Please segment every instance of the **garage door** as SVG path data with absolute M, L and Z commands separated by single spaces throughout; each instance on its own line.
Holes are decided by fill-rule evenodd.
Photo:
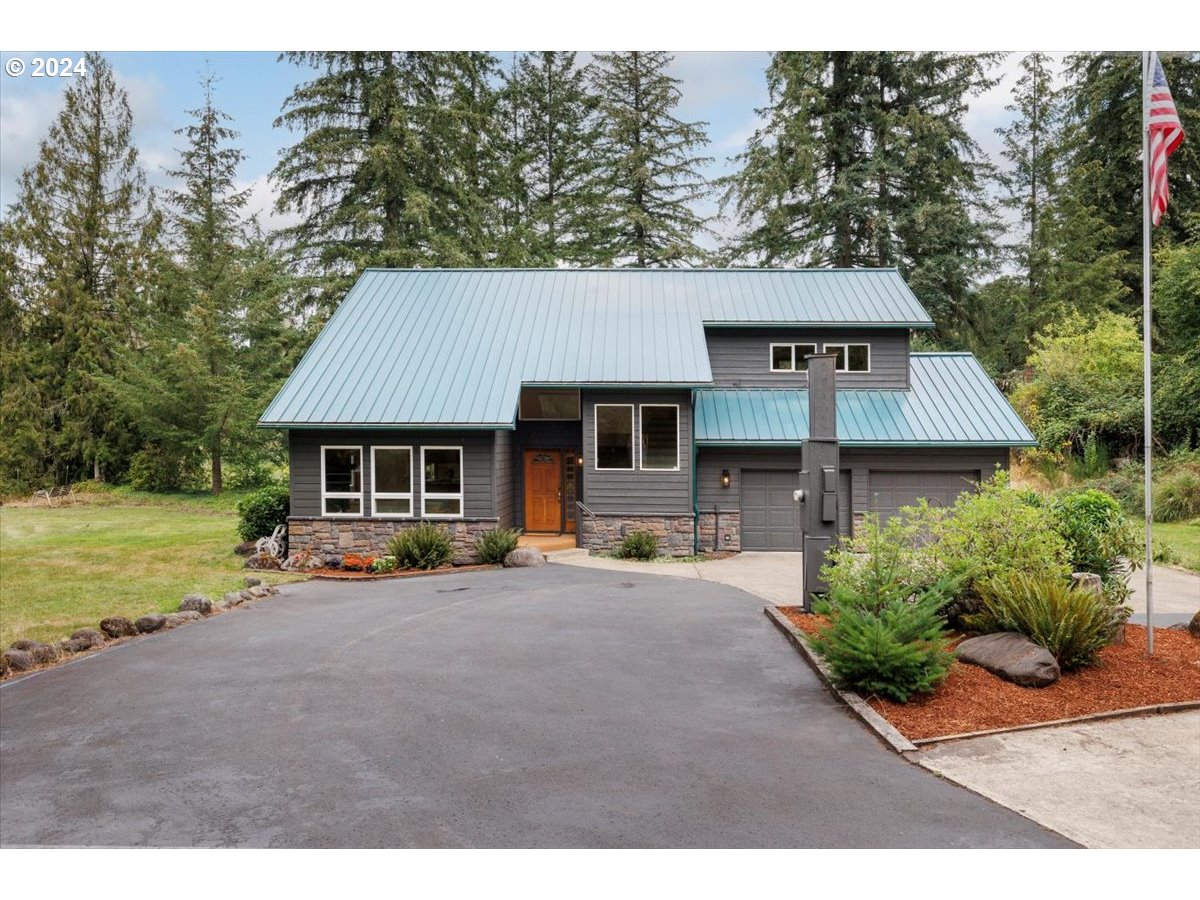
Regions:
M 798 505 L 793 498 L 793 491 L 800 486 L 797 471 L 779 470 L 741 470 L 741 513 L 742 547 L 746 550 L 798 551 L 802 549 L 803 532 L 801 526 Z
M 902 507 L 914 505 L 918 499 L 924 498 L 933 506 L 951 506 L 959 494 L 967 490 L 972 490 L 979 479 L 979 471 L 954 471 L 916 472 L 878 471 L 872 470 L 869 474 L 870 509 L 879 514 L 882 521 L 886 521 Z

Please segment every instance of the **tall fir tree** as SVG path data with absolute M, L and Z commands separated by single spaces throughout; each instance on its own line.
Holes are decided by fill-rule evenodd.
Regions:
M 326 277 L 332 301 L 364 266 L 469 266 L 486 264 L 495 256 L 499 224 L 496 219 L 497 181 L 502 178 L 502 135 L 496 109 L 496 60 L 486 53 L 374 52 L 288 53 L 293 63 L 316 70 L 315 77 L 293 90 L 275 124 L 301 133 L 296 143 L 283 152 L 273 174 L 280 186 L 279 211 L 300 214 L 301 221 L 283 232 L 299 259 Z
M 695 207 L 710 191 L 700 168 L 712 159 L 697 153 L 709 143 L 704 122 L 685 122 L 674 114 L 680 100 L 679 81 L 666 72 L 674 57 L 664 51 L 636 52 L 598 54 L 593 61 L 592 89 L 597 97 L 603 130 L 600 148 L 599 184 L 607 200 L 599 246 L 603 263 L 611 265 L 678 266 L 706 261 L 708 254 L 696 241 L 706 229 L 706 220 Z
M 140 286 L 157 237 L 158 222 L 133 142 L 132 116 L 125 91 L 117 84 L 110 64 L 98 53 L 85 55 L 86 74 L 63 91 L 63 106 L 40 145 L 37 160 L 20 175 L 17 200 L 7 212 L 13 258 L 21 285 L 27 366 L 46 416 L 39 427 L 49 430 L 43 441 L 53 479 L 61 482 L 88 474 L 98 479 L 122 469 L 136 441 L 99 382 L 113 371 L 115 348 L 129 344 L 142 309 Z
M 587 68 L 577 64 L 575 52 L 545 51 L 523 55 L 516 63 L 503 88 L 506 128 L 512 136 L 513 185 L 518 193 L 510 208 L 519 209 L 521 227 L 516 230 L 528 264 L 537 266 L 592 265 L 605 261 L 601 246 L 605 194 L 598 181 L 598 152 L 601 136 L 596 99 L 589 89 Z
M 758 265 L 897 266 L 933 315 L 941 337 L 955 337 L 970 326 L 972 286 L 993 267 L 999 226 L 984 187 L 992 172 L 963 124 L 968 98 L 992 86 L 993 54 L 806 52 L 776 52 L 767 70 L 770 105 L 758 112 L 765 122 L 738 157 L 739 171 L 723 180 L 723 203 L 740 231 L 725 249 L 727 260 Z
M 1141 104 L 1140 53 L 1080 53 L 1067 58 L 1067 82 L 1063 89 L 1065 121 L 1064 138 L 1064 165 L 1069 169 L 1088 168 L 1092 204 L 1113 235 L 1104 250 L 1121 254 L 1121 278 L 1129 290 L 1126 312 L 1136 313 L 1140 294 L 1142 229 Z M 1187 241 L 1188 222 L 1200 211 L 1200 141 L 1186 140 L 1169 159 L 1171 203 L 1160 227 L 1153 231 L 1154 244 Z M 1183 128 L 1188 135 L 1200 134 L 1200 52 L 1159 54 Z

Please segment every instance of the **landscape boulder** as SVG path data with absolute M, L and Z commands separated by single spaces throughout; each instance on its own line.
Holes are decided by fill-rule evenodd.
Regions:
M 135 626 L 139 633 L 150 633 L 162 629 L 166 621 L 166 617 L 160 614 L 150 614 L 141 617 L 135 621 Z
M 1000 677 L 1024 687 L 1043 687 L 1053 683 L 1060 677 L 1060 669 L 1055 659 L 1047 650 L 1023 635 L 1012 632 L 1000 632 L 967 639 L 960 643 L 955 650 L 956 657 L 963 662 L 979 666 Z
M 25 671 L 34 667 L 35 661 L 30 652 L 17 649 L 9 649 L 0 654 L 0 670 L 5 674 L 10 671 Z
M 262 598 L 270 595 L 273 591 L 268 585 L 257 585 L 247 589 L 253 598 Z
M 325 567 L 325 562 L 323 558 L 308 551 L 301 551 L 288 557 L 281 566 L 282 570 L 304 572 Z
M 533 547 L 518 547 L 506 555 L 503 562 L 504 567 L 541 567 L 545 565 L 545 558 L 541 551 Z
M 194 610 L 185 610 L 172 615 L 183 624 L 185 624 L 189 622 L 201 620 L 203 618 L 202 614 Z
M 222 603 L 231 606 L 236 606 L 241 604 L 246 599 L 243 595 L 243 592 L 236 592 L 227 592 L 223 597 Z
M 247 588 L 263 584 L 261 578 L 254 576 L 245 576 L 244 583 Z
M 70 640 L 85 649 L 90 649 L 101 646 L 105 643 L 105 635 L 101 632 L 95 629 L 89 628 L 84 628 L 77 630 L 70 635 Z
M 101 630 L 110 638 L 119 638 L 133 635 L 137 633 L 137 629 L 132 621 L 124 617 L 116 616 L 104 618 L 99 624 Z
M 245 564 L 247 568 L 262 570 L 278 570 L 281 566 L 280 560 L 276 557 L 266 553 L 259 553 L 249 557 Z
M 1085 591 L 1093 594 L 1099 596 L 1103 594 L 1103 582 L 1101 576 L 1095 573 L 1077 572 L 1071 574 L 1071 579 L 1076 589 Z
M 177 613 L 169 613 L 165 615 L 164 629 L 171 629 L 179 626 L 185 624 L 185 620 L 181 619 Z
M 188 593 L 179 604 L 179 611 L 195 611 L 203 615 L 207 615 L 211 613 L 213 606 L 212 601 L 208 598 L 200 594 Z
M 1200 610 L 1194 614 L 1187 627 L 1188 632 L 1195 638 L 1200 639 Z
M 29 654 L 35 664 L 39 664 L 51 662 L 58 658 L 59 653 L 55 647 L 36 640 L 21 639 L 11 644 L 9 649 Z
M 333 569 L 339 569 L 342 567 L 343 557 L 336 554 L 331 554 L 324 557 L 325 567 Z

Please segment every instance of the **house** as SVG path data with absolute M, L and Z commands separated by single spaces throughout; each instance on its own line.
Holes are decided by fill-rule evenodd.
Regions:
M 497 525 L 575 536 L 579 547 L 609 549 L 632 529 L 653 530 L 664 552 L 685 556 L 699 550 L 797 550 L 804 532 L 794 499 L 801 441 L 807 436 L 807 355 L 834 353 L 838 437 L 837 530 L 848 534 L 868 511 L 885 517 L 920 497 L 943 505 L 1008 461 L 1009 448 L 1035 444 L 1031 434 L 970 353 L 913 353 L 909 337 L 933 322 L 895 270 L 392 270 L 365 270 L 261 418 L 261 426 L 287 429 L 291 467 L 290 549 L 380 551 L 394 532 L 426 519 L 444 523 L 454 536 L 459 560 L 469 560 L 476 534 Z

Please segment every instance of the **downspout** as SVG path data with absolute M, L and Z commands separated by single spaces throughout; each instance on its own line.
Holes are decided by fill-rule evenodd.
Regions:
M 700 540 L 699 531 L 699 521 L 700 511 L 698 499 L 698 484 L 697 461 L 698 455 L 695 440 L 695 403 L 696 393 L 694 389 L 691 393 L 691 412 L 690 445 L 691 471 L 691 492 L 693 512 L 693 556 L 698 556 Z

